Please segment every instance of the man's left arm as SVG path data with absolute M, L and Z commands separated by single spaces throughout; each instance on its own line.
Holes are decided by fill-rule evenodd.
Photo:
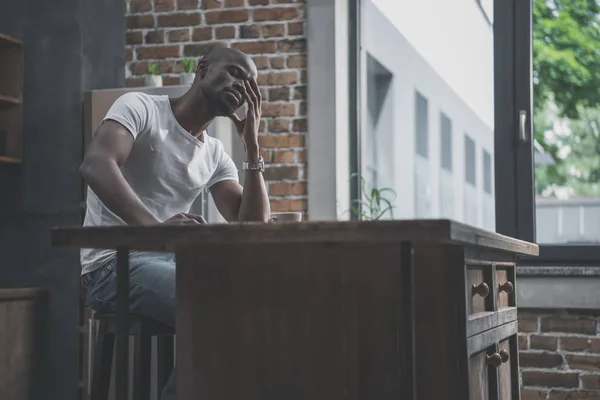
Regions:
M 247 222 L 252 221 L 258 221 L 267 222 L 270 216 L 270 204 L 262 171 L 250 169 L 245 171 L 244 187 L 235 181 L 227 180 L 217 183 L 211 187 L 211 193 L 219 211 L 228 222 L 235 221 Z M 236 127 L 238 134 L 244 143 L 246 151 L 246 161 L 255 162 L 259 160 L 260 152 L 258 141 L 258 130 L 261 114 L 261 96 L 256 80 L 252 79 L 244 82 L 242 93 L 247 103 L 247 111 L 245 120 L 241 120 L 234 114 L 230 117 Z M 227 156 L 230 162 L 232 160 Z

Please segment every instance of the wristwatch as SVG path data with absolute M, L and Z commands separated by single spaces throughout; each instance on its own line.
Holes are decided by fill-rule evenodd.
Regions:
M 264 172 L 264 160 L 262 156 L 261 155 L 257 161 L 244 161 L 242 164 L 242 169 L 245 171 L 259 171 Z

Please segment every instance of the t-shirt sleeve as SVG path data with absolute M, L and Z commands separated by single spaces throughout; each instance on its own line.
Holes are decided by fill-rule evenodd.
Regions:
M 235 164 L 229 155 L 225 151 L 223 147 L 222 143 L 218 142 L 218 151 L 217 151 L 219 162 L 216 170 L 212 176 L 207 184 L 207 188 L 211 189 L 210 188 L 218 182 L 230 180 L 234 181 L 239 182 L 239 177 L 237 168 Z
M 109 120 L 113 120 L 121 124 L 126 127 L 135 139 L 139 133 L 145 130 L 149 120 L 149 110 L 148 103 L 142 98 L 143 94 L 134 92 L 130 92 L 119 97 L 111 106 L 102 122 Z

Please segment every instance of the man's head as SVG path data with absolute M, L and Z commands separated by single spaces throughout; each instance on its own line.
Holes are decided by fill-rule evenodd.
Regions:
M 218 116 L 228 116 L 232 114 L 244 104 L 244 98 L 242 94 L 244 81 L 257 77 L 257 69 L 255 64 L 252 59 L 240 51 L 231 48 L 213 47 L 202 57 L 198 63 L 194 85 L 205 95 L 210 102 Z

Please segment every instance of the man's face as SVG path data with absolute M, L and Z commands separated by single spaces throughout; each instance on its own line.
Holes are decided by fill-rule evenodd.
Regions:
M 244 81 L 256 76 L 256 68 L 253 62 L 249 59 L 232 60 L 228 60 L 211 63 L 206 69 L 206 73 L 202 80 L 204 92 L 214 106 L 218 116 L 230 116 L 244 104 L 243 89 Z

